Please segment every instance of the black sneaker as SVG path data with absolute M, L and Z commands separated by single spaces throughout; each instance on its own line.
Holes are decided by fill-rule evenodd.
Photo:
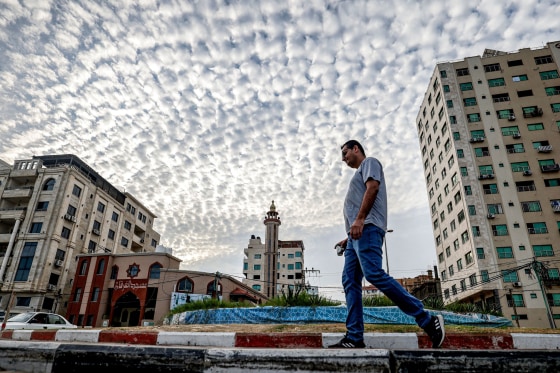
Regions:
M 358 341 L 354 341 L 350 339 L 349 339 L 346 334 L 338 343 L 331 345 L 328 346 L 328 348 L 365 348 L 365 344 L 364 344 L 363 340 Z
M 445 338 L 444 320 L 442 315 L 436 315 L 432 316 L 431 320 L 424 330 L 428 335 L 431 339 L 433 348 L 439 348 L 442 344 Z

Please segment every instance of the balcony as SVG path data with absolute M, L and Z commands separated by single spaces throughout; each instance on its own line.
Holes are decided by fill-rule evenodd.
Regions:
M 541 171 L 544 172 L 558 172 L 560 169 L 560 165 L 558 164 L 554 164 L 552 165 L 545 165 L 541 166 Z
M 25 216 L 26 212 L 26 208 L 20 207 L 16 208 L 14 208 L 0 209 L 0 221 L 5 220 L 9 220 L 14 221 L 20 219 L 18 220 L 23 220 Z
M 542 108 L 535 107 L 534 110 L 525 112 L 523 114 L 524 118 L 530 118 L 539 117 L 543 116 L 543 112 Z
M 542 227 L 538 228 L 528 228 L 528 233 L 531 234 L 546 234 L 548 233 L 548 229 L 545 227 Z
M 33 178 L 37 177 L 38 173 L 38 171 L 35 167 L 35 169 L 13 169 L 10 173 L 10 177 L 13 178 Z
M 18 199 L 22 198 L 26 199 L 31 197 L 33 191 L 33 187 L 29 186 L 30 187 L 12 188 L 6 188 L 2 194 L 2 198 L 5 199 L 14 199 L 14 198 Z
M 480 174 L 478 178 L 479 180 L 490 179 L 494 179 L 494 174 L 492 173 L 488 173 L 490 174 Z
M 470 140 L 471 144 L 472 143 L 484 142 L 485 140 L 485 138 L 483 137 L 472 137 Z

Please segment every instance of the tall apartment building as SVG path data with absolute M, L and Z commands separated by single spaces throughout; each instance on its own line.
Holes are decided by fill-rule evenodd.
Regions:
M 243 272 L 245 276 L 243 283 L 260 292 L 267 297 L 272 298 L 289 288 L 293 289 L 297 286 L 304 286 L 304 245 L 302 240 L 286 241 L 278 240 L 279 234 L 280 219 L 273 201 L 265 217 L 264 222 L 266 229 L 265 242 L 263 243 L 260 237 L 251 236 L 248 247 L 244 249 L 244 267 Z
M 75 272 L 78 253 L 110 253 L 115 254 L 153 252 L 160 241 L 160 234 L 152 229 L 155 215 L 130 194 L 121 192 L 75 155 L 46 155 L 15 161 L 13 166 L 0 161 L 0 310 L 10 309 L 12 314 L 33 310 L 53 311 L 65 314 Z
M 559 76 L 560 42 L 552 42 L 541 48 L 506 52 L 486 50 L 482 56 L 469 57 L 464 60 L 437 64 L 417 117 L 417 127 L 430 206 L 442 288 L 445 302 L 462 301 L 499 308 L 505 316 L 526 327 L 552 327 L 560 315 L 560 135 L 560 80 Z

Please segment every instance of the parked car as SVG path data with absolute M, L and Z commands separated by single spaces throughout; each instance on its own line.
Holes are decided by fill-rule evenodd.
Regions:
M 19 314 L 10 318 L 2 324 L 2 330 L 25 329 L 68 329 L 77 328 L 77 326 L 72 324 L 62 316 L 53 313 L 39 312 L 28 312 Z

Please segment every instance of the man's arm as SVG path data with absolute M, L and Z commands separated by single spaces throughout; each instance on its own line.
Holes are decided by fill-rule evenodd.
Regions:
M 369 178 L 366 182 L 366 188 L 358 214 L 350 229 L 350 235 L 352 239 L 358 239 L 361 237 L 364 225 L 365 220 L 367 216 L 374 204 L 377 195 L 379 190 L 379 182 Z

